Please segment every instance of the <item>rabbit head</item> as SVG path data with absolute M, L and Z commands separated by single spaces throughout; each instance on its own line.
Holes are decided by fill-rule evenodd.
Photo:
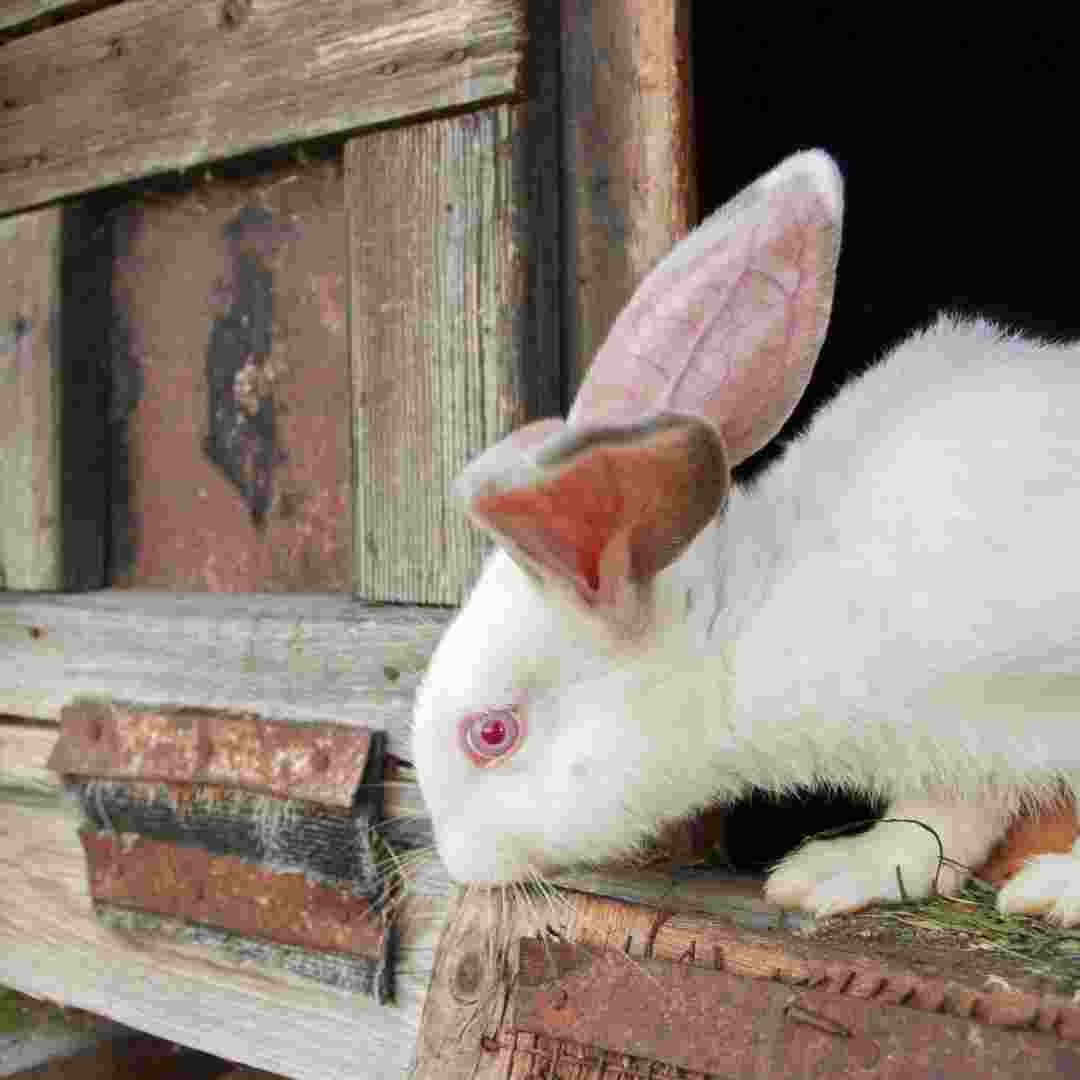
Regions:
M 567 420 L 550 419 L 527 425 L 481 455 L 461 476 L 457 491 L 467 512 L 498 544 L 469 599 L 437 648 L 417 699 L 412 750 L 441 855 L 458 880 L 498 883 L 633 852 L 663 822 L 702 806 L 723 786 L 725 721 L 731 698 L 730 654 L 715 631 L 725 604 L 724 517 L 732 468 L 775 435 L 805 389 L 828 323 L 840 237 L 842 187 L 838 170 L 823 152 L 793 155 L 735 197 L 682 242 L 649 274 L 617 320 L 584 381 Z

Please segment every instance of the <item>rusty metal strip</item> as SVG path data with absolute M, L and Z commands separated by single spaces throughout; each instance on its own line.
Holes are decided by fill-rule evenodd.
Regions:
M 573 944 L 522 939 L 519 945 L 520 974 L 513 992 L 512 1024 L 503 1039 L 526 1033 L 571 1046 L 628 1054 L 638 1063 L 657 1063 L 713 1076 L 791 1077 L 874 1069 L 879 1076 L 943 1075 L 1003 1080 L 1017 1076 L 1040 1077 L 1080 1074 L 1080 1047 L 1057 1026 L 1051 1035 L 1034 1022 L 1022 1027 L 985 1022 L 974 1013 L 970 1019 L 820 989 L 794 988 L 774 981 L 663 960 L 630 958 L 615 950 L 596 951 Z
M 50 769 L 63 774 L 130 780 L 157 780 L 219 784 L 349 808 L 367 765 L 373 734 L 364 728 L 330 724 L 299 724 L 262 718 L 253 714 L 189 708 L 144 707 L 108 701 L 80 700 L 62 708 L 61 733 L 48 763 Z
M 80 835 L 87 859 L 91 897 L 95 900 L 225 929 L 245 935 L 315 950 L 331 950 L 382 960 L 388 945 L 386 921 L 367 899 L 314 880 L 299 872 L 281 872 L 229 855 L 213 855 L 199 847 L 171 845 L 132 834 L 121 834 L 82 829 Z

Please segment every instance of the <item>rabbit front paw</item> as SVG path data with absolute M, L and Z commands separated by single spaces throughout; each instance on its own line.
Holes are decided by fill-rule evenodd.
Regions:
M 1003 913 L 1044 915 L 1048 921 L 1067 927 L 1080 925 L 1080 840 L 1069 853 L 1044 854 L 1028 859 L 1026 863 L 998 892 L 997 909 Z
M 770 876 L 766 886 L 766 898 L 782 906 L 806 910 L 820 917 L 854 912 L 876 903 L 927 898 L 935 889 L 947 892 L 959 887 L 966 875 L 946 865 L 939 866 L 939 848 L 933 836 L 918 828 L 890 822 L 877 824 L 862 834 L 808 843 L 784 859 Z

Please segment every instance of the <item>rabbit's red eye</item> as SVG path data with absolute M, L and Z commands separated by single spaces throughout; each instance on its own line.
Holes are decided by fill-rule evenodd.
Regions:
M 467 714 L 461 723 L 461 740 L 466 754 L 478 765 L 490 764 L 514 750 L 520 742 L 523 734 L 523 725 L 519 709 L 515 705 Z

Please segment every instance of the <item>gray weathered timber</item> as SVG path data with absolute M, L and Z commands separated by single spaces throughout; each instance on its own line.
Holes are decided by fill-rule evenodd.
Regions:
M 60 370 L 57 314 L 59 306 L 62 210 L 49 209 L 0 220 L 0 589 L 57 589 L 62 585 L 60 466 Z
M 566 195 L 564 213 L 568 267 L 566 278 L 567 369 L 573 392 L 614 319 L 644 275 L 695 222 L 697 213 L 696 176 L 692 140 L 689 48 L 690 0 L 562 0 L 563 147 Z
M 356 424 L 355 592 L 368 599 L 456 604 L 477 572 L 485 543 L 449 499 L 452 481 L 465 462 L 527 419 L 559 411 L 560 377 L 555 332 L 543 331 L 548 355 L 538 355 L 537 340 L 552 314 L 548 303 L 537 317 L 530 299 L 530 218 L 527 209 L 530 184 L 525 147 L 532 106 L 501 107 L 416 126 L 377 132 L 352 141 L 346 149 L 346 198 L 350 209 L 351 313 Z
M 17 215 L 0 221 L 0 589 L 29 590 L 99 587 L 104 573 L 105 478 L 102 463 L 105 429 L 101 371 L 102 317 L 101 242 L 95 220 L 82 206 L 73 205 Z
M 256 4 L 215 0 L 158 0 L 154 3 L 123 3 L 13 40 L 0 53 L 0 93 L 4 100 L 4 136 L 0 144 L 0 212 L 40 204 L 59 197 L 267 147 L 517 95 L 521 90 L 525 29 L 524 0 L 373 0 L 344 4 L 331 0 L 261 0 Z
M 369 605 L 334 596 L 177 594 L 106 591 L 83 596 L 25 596 L 0 593 L 0 713 L 27 719 L 56 720 L 63 705 L 80 694 L 137 702 L 248 710 L 273 718 L 351 723 L 388 731 L 391 753 L 408 758 L 407 730 L 414 691 L 450 613 L 442 610 Z

